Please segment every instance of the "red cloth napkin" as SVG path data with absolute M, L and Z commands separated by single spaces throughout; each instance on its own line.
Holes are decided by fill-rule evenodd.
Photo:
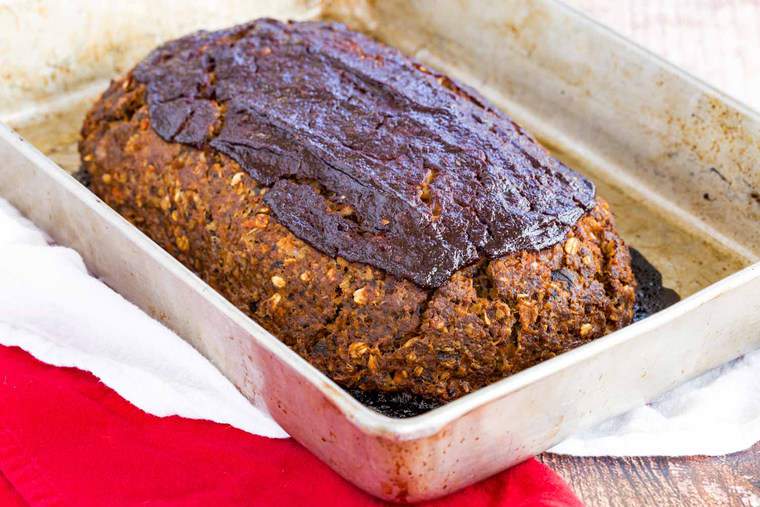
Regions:
M 21 349 L 0 346 L 0 505 L 19 506 L 102 506 L 141 505 L 145 506 L 328 505 L 379 505 L 383 504 L 341 478 L 292 439 L 270 439 L 249 434 L 226 425 L 177 417 L 156 417 L 139 410 L 88 373 L 72 368 L 59 368 L 42 363 Z M 439 505 L 579 506 L 579 501 L 557 475 L 536 460 L 530 460 L 503 473 L 430 504 Z

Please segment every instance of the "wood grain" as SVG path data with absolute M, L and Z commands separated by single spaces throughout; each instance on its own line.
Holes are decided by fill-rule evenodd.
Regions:
M 566 0 L 569 4 L 714 86 L 760 111 L 760 0 Z M 582 458 L 544 454 L 538 458 L 562 475 L 582 500 L 590 506 L 626 507 L 631 506 L 741 506 L 760 507 L 760 442 L 749 450 L 724 457 L 708 457 Z
M 540 460 L 556 471 L 568 482 L 579 497 L 589 506 L 627 507 L 632 506 L 718 506 L 755 507 L 760 506 L 760 442 L 749 450 L 723 457 L 696 457 L 673 458 L 662 457 L 584 458 L 546 454 L 539 456 Z
M 760 0 L 564 0 L 570 5 L 705 81 L 760 111 Z

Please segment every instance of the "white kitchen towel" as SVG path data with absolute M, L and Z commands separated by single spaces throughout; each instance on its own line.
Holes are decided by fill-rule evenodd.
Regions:
M 43 362 L 59 366 L 73 366 L 92 373 L 130 402 L 147 412 L 160 416 L 177 415 L 226 423 L 252 433 L 272 437 L 287 437 L 286 433 L 267 415 L 250 404 L 218 370 L 191 346 L 101 282 L 88 274 L 79 254 L 71 249 L 51 245 L 45 235 L 6 202 L 0 198 L 0 344 L 21 347 Z
M 580 456 L 650 456 L 723 455 L 747 449 L 760 440 L 760 349 L 713 370 L 676 388 L 653 402 L 606 421 L 598 426 L 569 438 L 553 448 L 550 452 Z
M 178 415 L 227 423 L 251 433 L 275 437 L 287 436 L 268 416 L 250 405 L 216 369 L 189 345 L 96 279 L 88 275 L 80 256 L 70 249 L 50 245 L 44 234 L 0 198 L 0 344 L 19 346 L 46 363 L 63 366 L 74 366 L 91 372 L 133 404 L 150 413 L 158 415 Z M 578 455 L 661 455 L 726 454 L 747 448 L 760 439 L 760 355 L 759 351 L 710 372 L 672 391 L 654 403 L 641 407 L 568 439 L 554 448 L 553 452 Z

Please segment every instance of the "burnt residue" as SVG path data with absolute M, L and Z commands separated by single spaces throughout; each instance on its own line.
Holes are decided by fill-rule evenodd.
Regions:
M 391 417 L 402 418 L 412 417 L 429 411 L 442 405 L 442 401 L 427 398 L 407 392 L 364 391 L 360 389 L 353 389 L 348 391 L 355 399 L 378 412 Z
M 716 168 L 714 167 L 710 167 L 709 170 L 712 173 L 716 174 L 724 183 L 731 184 L 729 180 Z
M 78 170 L 72 173 L 72 176 L 83 185 L 89 189 L 91 185 L 91 175 L 84 167 L 80 167 Z
M 641 320 L 679 301 L 680 297 L 676 292 L 663 286 L 661 273 L 637 250 L 629 247 L 631 255 L 633 271 L 637 281 L 636 301 L 634 309 L 634 322 Z M 425 413 L 442 405 L 440 401 L 428 399 L 405 392 L 391 392 L 363 391 L 359 389 L 355 389 L 348 391 L 351 395 L 363 404 L 387 416 L 399 418 L 411 417 Z M 574 272 L 562 269 L 553 272 L 552 276 L 554 280 L 570 284 L 576 283 Z
M 319 22 L 287 23 L 264 19 L 222 31 L 197 33 L 161 46 L 134 70 L 134 79 L 146 85 L 151 124 L 162 139 L 218 151 L 237 161 L 251 176 L 269 188 L 265 200 L 279 221 L 293 233 L 327 255 L 368 264 L 427 288 L 440 287 L 455 271 L 484 257 L 494 258 L 522 250 L 540 250 L 561 241 L 577 220 L 594 206 L 594 185 L 552 157 L 521 129 L 474 91 L 428 69 L 397 51 L 339 25 Z
M 663 287 L 661 274 L 638 250 L 629 247 L 634 275 L 637 281 L 636 298 L 634 308 L 634 322 L 641 320 L 680 301 L 680 297 L 673 289 Z

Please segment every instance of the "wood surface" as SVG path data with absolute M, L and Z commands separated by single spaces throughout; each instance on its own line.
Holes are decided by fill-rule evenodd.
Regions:
M 677 458 L 657 457 L 636 457 L 616 458 L 612 457 L 584 458 L 544 454 L 538 458 L 560 474 L 571 486 L 576 494 L 589 506 L 612 506 L 616 507 L 645 506 L 661 507 L 672 506 L 720 506 L 753 507 L 760 506 L 760 442 L 749 450 L 723 457 L 707 457 L 701 456 Z
M 760 0 L 563 0 L 568 4 L 692 74 L 755 109 L 760 111 Z
M 760 0 L 566 0 L 569 4 L 703 80 L 754 108 L 760 110 Z M 587 505 L 594 506 L 743 506 L 760 507 L 760 442 L 749 450 L 724 457 L 674 457 L 582 458 L 545 454 L 538 458 L 559 473 Z

